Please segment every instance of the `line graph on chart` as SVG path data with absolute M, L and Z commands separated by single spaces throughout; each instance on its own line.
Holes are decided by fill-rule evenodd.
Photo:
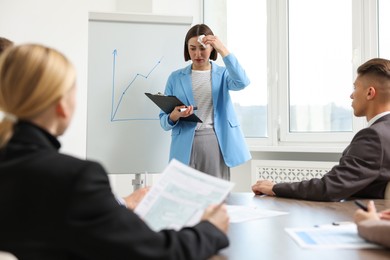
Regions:
M 144 73 L 139 72 L 140 69 L 134 70 L 130 72 L 118 69 L 118 52 L 116 48 L 112 53 L 113 58 L 112 61 L 112 75 L 111 108 L 110 118 L 111 122 L 138 120 L 158 120 L 158 109 L 154 107 L 150 109 L 150 104 L 145 98 L 144 92 L 156 92 L 161 91 L 161 79 L 155 74 L 158 74 L 163 58 L 163 56 L 145 66 L 148 66 Z

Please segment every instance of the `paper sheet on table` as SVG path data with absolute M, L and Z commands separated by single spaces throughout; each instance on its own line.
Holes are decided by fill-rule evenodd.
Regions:
M 358 235 L 356 224 L 352 222 L 349 224 L 345 224 L 337 226 L 333 225 L 326 225 L 317 227 L 301 228 L 286 228 L 287 233 L 303 248 L 309 248 L 318 249 L 322 248 L 327 249 L 352 249 L 375 248 L 381 248 L 380 246 L 366 241 Z
M 234 183 L 200 172 L 174 159 L 173 159 L 164 170 L 158 182 L 154 184 L 144 198 L 135 209 L 135 213 L 139 215 L 153 230 L 158 231 L 165 228 L 178 230 L 185 226 L 191 226 L 199 222 L 205 208 L 211 204 L 218 204 L 224 201 L 233 187 Z
M 230 223 L 237 223 L 257 219 L 271 217 L 287 214 L 289 214 L 287 212 L 277 211 L 271 210 L 261 209 L 255 206 L 230 205 L 228 205 L 227 208 L 230 219 Z

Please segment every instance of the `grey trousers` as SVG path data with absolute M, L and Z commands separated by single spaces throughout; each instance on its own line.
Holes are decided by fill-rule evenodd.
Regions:
M 189 165 L 194 168 L 207 174 L 223 179 L 230 181 L 230 169 L 225 163 L 220 150 L 218 142 L 213 128 L 208 129 L 203 129 L 195 131 L 195 135 L 191 153 L 190 163 Z

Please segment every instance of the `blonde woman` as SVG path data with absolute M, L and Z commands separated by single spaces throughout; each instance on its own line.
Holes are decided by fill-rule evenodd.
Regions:
M 206 259 L 228 245 L 226 234 L 228 226 L 228 218 L 225 206 L 211 206 L 205 210 L 202 221 L 193 227 L 178 231 L 168 230 L 153 232 L 131 209 L 119 204 L 111 191 L 107 174 L 100 164 L 59 153 L 60 144 L 57 138 L 65 132 L 73 116 L 76 100 L 76 74 L 74 68 L 65 56 L 53 49 L 44 46 L 27 44 L 8 48 L 0 58 L 0 110 L 5 115 L 0 124 L 0 251 L 10 252 L 20 259 L 190 259 Z

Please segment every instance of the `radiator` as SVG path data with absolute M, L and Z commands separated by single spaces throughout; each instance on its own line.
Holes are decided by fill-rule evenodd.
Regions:
M 313 178 L 320 178 L 334 166 L 338 162 L 330 162 L 308 161 L 296 161 L 274 160 L 252 160 L 251 165 L 251 178 L 253 183 L 260 179 L 267 179 L 271 180 L 276 183 L 283 182 L 297 182 Z

